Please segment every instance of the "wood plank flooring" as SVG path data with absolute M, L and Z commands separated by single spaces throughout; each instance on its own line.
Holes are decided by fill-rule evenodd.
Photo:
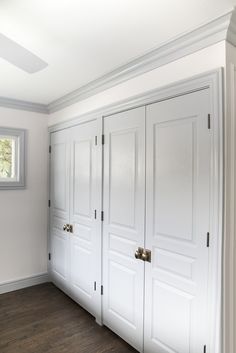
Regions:
M 95 323 L 94 318 L 52 284 L 48 283 L 0 295 L 0 353 L 121 353 L 136 352 L 136 351 L 108 329 L 105 327 L 101 327 Z

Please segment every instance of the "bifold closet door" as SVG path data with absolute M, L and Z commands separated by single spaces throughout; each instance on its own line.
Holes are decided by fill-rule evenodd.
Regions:
M 147 148 L 146 152 L 147 174 L 146 178 L 147 186 L 146 248 L 152 250 L 152 263 L 145 263 L 145 319 L 144 342 L 145 352 L 152 353 L 190 353 L 205 352 L 204 346 L 208 344 L 207 326 L 208 268 L 208 252 L 207 241 L 210 224 L 210 200 L 211 132 L 208 128 L 209 98 L 209 90 L 204 90 L 147 106 Z
M 54 281 L 62 288 L 66 290 L 68 289 L 69 284 L 68 280 L 70 275 L 69 264 L 69 241 L 68 234 L 63 230 L 63 226 L 69 222 L 69 186 L 70 150 L 68 139 L 69 130 L 64 130 L 51 134 L 51 165 L 50 172 L 51 176 L 50 181 L 50 197 L 51 201 L 50 216 L 51 251 L 51 271 Z
M 72 294 L 83 307 L 95 316 L 99 316 L 101 297 L 98 287 L 96 291 L 96 283 L 99 288 L 101 262 L 100 227 L 101 224 L 100 217 L 95 217 L 95 210 L 99 211 L 99 206 L 100 188 L 97 184 L 97 180 L 101 178 L 97 175 L 98 165 L 98 148 L 95 144 L 95 137 L 97 133 L 97 120 L 78 125 L 70 130 L 71 165 L 70 172 L 70 222 L 73 227 L 73 232 L 69 233 L 70 243 L 70 272 L 71 276 L 70 281 Z
M 51 134 L 51 201 L 50 216 L 51 222 L 50 226 L 51 238 L 51 271 L 53 281 L 63 290 L 101 322 L 101 296 L 100 292 L 101 278 L 101 218 L 96 216 L 101 210 L 101 179 L 99 163 L 101 164 L 101 147 L 94 143 L 98 130 L 98 123 L 96 119 L 68 129 L 56 132 Z
M 104 133 L 105 137 L 104 154 L 104 201 L 103 244 L 103 283 L 104 287 L 103 300 L 103 323 L 109 327 L 138 350 L 142 350 L 143 344 L 143 308 L 144 276 L 144 262 L 134 258 L 134 254 L 137 248 L 144 246 L 145 187 L 145 108 L 142 107 L 104 118 Z

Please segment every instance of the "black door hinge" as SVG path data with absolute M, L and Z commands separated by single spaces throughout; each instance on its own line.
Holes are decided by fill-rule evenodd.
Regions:
M 101 221 L 104 221 L 104 211 L 101 211 Z
M 49 253 L 48 256 L 49 262 L 51 259 L 51 253 Z
M 94 210 L 94 218 L 97 219 L 97 210 Z
M 50 209 L 51 205 L 51 200 L 48 200 L 48 206 Z
M 49 153 L 51 153 L 52 148 L 50 144 L 49 147 Z
M 97 136 L 95 136 L 95 145 L 97 145 Z
M 211 116 L 212 115 L 208 114 L 208 129 L 211 129 Z
M 105 135 L 103 133 L 102 135 L 101 142 L 103 146 L 105 143 Z
M 97 288 L 96 284 L 96 280 L 94 283 L 94 291 L 96 291 L 96 286 Z
M 206 353 L 206 345 L 204 345 L 203 352 L 204 353 Z
M 101 285 L 101 294 L 102 296 L 104 292 L 103 285 Z
M 209 247 L 210 245 L 210 234 L 211 233 L 207 232 L 207 237 L 206 246 Z

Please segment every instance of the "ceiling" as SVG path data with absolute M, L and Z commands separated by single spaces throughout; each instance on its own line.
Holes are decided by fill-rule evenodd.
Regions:
M 0 58 L 0 95 L 9 98 L 47 104 L 80 87 L 144 53 L 183 33 L 195 28 L 204 23 L 221 15 L 236 5 L 236 0 L 39 0 L 0 0 L 0 32 L 35 54 L 49 65 L 41 71 L 31 74 L 25 72 Z

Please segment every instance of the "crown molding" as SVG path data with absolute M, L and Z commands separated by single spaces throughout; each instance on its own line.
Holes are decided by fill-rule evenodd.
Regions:
M 232 10 L 221 16 L 209 22 L 204 24 L 190 32 L 185 33 L 158 47 L 144 54 L 91 82 L 72 92 L 52 102 L 47 106 L 50 113 L 55 112 L 86 98 L 144 73 L 169 63 L 200 50 L 224 40 L 227 40 L 236 46 L 236 16 L 235 9 Z
M 234 46 L 236 46 L 236 6 L 231 12 L 231 16 L 229 24 L 227 33 L 226 40 Z
M 20 100 L 8 98 L 6 97 L 0 97 L 0 107 L 4 107 L 14 109 L 28 111 L 40 113 L 45 114 L 49 114 L 49 111 L 47 105 Z
M 60 110 L 116 85 L 149 71 L 157 68 L 200 50 L 224 40 L 236 46 L 236 7 L 230 11 L 219 17 L 189 32 L 187 32 L 140 56 L 94 80 L 72 92 L 63 96 L 58 99 L 53 101 L 47 105 L 0 97 L 0 106 L 37 112 L 47 114 L 53 113 Z

